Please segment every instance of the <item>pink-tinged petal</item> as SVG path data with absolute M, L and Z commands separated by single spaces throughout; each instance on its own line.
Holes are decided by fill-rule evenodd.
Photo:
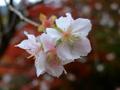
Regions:
M 47 51 L 54 49 L 55 47 L 56 42 L 48 35 L 44 33 L 43 33 L 40 38 L 41 40 L 41 42 L 43 46 L 45 52 L 49 52 Z
M 67 13 L 65 18 L 64 16 L 63 18 L 63 16 L 55 20 L 57 27 L 58 27 L 64 31 L 66 31 L 70 25 L 73 21 L 73 19 L 70 13 Z
M 23 33 L 27 36 L 28 40 L 31 40 L 32 42 L 36 42 L 36 37 L 34 35 L 30 34 L 27 33 L 29 32 L 25 32 Z
M 92 25 L 90 21 L 91 20 L 85 19 L 80 18 L 75 20 L 74 21 L 71 25 L 70 28 L 71 28 L 73 33 L 79 36 L 83 35 L 81 36 L 87 36 L 89 32 L 91 29 Z
M 49 36 L 56 41 L 60 39 L 61 38 L 60 34 L 56 29 L 52 28 L 47 28 L 46 31 Z
M 85 37 L 81 37 L 80 39 L 75 42 L 74 43 L 72 50 L 72 55 L 76 56 L 75 57 L 79 57 L 80 59 L 80 56 L 87 56 L 90 51 L 91 51 L 91 46 L 89 40 Z M 77 59 L 78 58 L 76 58 L 76 59 Z
M 46 67 L 47 73 L 55 77 L 59 77 L 63 72 L 64 71 L 64 67 L 61 65 L 56 66 L 54 67 L 55 66 L 52 67 L 48 65 Z
M 45 71 L 45 64 L 46 56 L 44 52 L 40 52 L 36 57 L 35 55 L 36 60 L 35 61 L 36 72 L 37 76 L 38 76 L 44 73 Z
M 59 45 L 58 45 L 57 49 L 57 53 L 58 57 L 62 60 L 62 63 L 63 65 L 74 61 L 74 58 L 71 52 L 71 49 L 67 43 L 63 43 Z

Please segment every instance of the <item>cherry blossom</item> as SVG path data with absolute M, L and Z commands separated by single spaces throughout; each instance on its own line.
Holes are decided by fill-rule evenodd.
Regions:
M 52 28 L 47 28 L 46 32 L 47 32 L 48 35 L 52 37 L 55 41 L 59 43 L 57 46 L 57 51 L 58 57 L 62 60 L 67 61 L 69 61 L 64 64 L 66 64 L 71 62 L 71 60 L 77 59 L 81 57 L 82 56 L 86 56 L 91 50 L 91 46 L 89 41 L 87 37 L 88 34 L 91 29 L 91 24 L 90 20 L 86 19 L 80 18 L 74 20 L 71 15 L 70 13 L 66 13 L 66 17 L 63 17 L 63 16 L 55 20 L 57 28 L 58 29 Z
M 35 35 L 29 34 L 26 32 L 23 33 L 29 38 L 27 39 L 22 41 L 20 44 L 16 45 L 18 47 L 24 49 L 30 54 L 35 57 L 35 64 L 37 76 L 40 76 L 42 74 L 47 73 L 55 77 L 59 77 L 63 72 L 64 70 L 65 72 L 63 65 L 62 66 L 62 62 L 57 56 L 56 49 L 54 40 L 51 39 L 53 38 L 47 37 L 49 36 L 44 33 L 41 35 L 37 37 L 33 36 Z
M 66 72 L 64 68 L 64 65 L 74 61 L 76 59 L 82 58 L 80 57 L 82 56 L 86 56 L 91 50 L 91 46 L 89 41 L 87 37 L 88 34 L 91 29 L 91 22 L 87 19 L 79 18 L 75 20 L 72 17 L 70 13 L 67 13 L 65 18 L 63 16 L 55 20 L 56 26 L 57 27 L 50 28 L 46 28 L 46 32 L 36 37 L 33 35 L 26 32 L 24 32 L 28 39 L 22 41 L 20 44 L 16 45 L 16 46 L 25 50 L 30 54 L 35 57 L 35 64 L 37 76 L 39 76 L 42 74 L 47 73 L 52 76 L 57 77 L 59 77 L 63 72 L 67 73 Z

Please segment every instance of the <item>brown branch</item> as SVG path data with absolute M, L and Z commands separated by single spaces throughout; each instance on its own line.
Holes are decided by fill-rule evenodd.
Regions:
M 40 25 L 38 23 L 31 20 L 27 18 L 23 15 L 22 14 L 21 12 L 20 12 L 11 5 L 6 2 L 6 0 L 5 1 L 6 5 L 8 6 L 9 10 L 13 12 L 18 16 L 19 16 L 19 18 L 30 24 L 34 25 L 34 26 L 38 27 Z

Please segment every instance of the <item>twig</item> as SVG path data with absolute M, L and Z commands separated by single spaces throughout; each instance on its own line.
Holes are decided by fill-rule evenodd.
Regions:
M 20 12 L 11 5 L 6 2 L 6 0 L 5 1 L 5 2 L 7 5 L 9 9 L 10 10 L 15 13 L 15 14 L 19 16 L 20 19 L 24 20 L 24 21 L 33 25 L 37 27 L 39 26 L 39 24 L 27 18 L 20 13 L 22 12 Z

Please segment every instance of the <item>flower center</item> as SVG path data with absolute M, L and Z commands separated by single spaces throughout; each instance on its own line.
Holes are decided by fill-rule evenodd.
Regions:
M 58 57 L 57 58 L 56 48 L 51 49 L 49 52 L 48 50 L 47 57 L 47 62 L 52 66 L 56 66 L 60 64 L 60 61 Z
M 69 29 L 67 31 L 63 32 L 62 31 L 62 35 L 63 41 L 69 41 L 69 39 L 70 39 L 72 35 L 71 32 L 73 30 Z
M 76 40 L 78 40 L 79 37 L 78 37 L 73 34 L 72 35 L 72 30 L 70 29 L 66 30 L 68 31 L 62 32 L 62 39 L 60 39 L 64 42 L 66 42 L 72 45 Z
M 68 30 L 67 32 L 63 32 L 63 36 L 64 38 L 68 38 L 71 34 Z

